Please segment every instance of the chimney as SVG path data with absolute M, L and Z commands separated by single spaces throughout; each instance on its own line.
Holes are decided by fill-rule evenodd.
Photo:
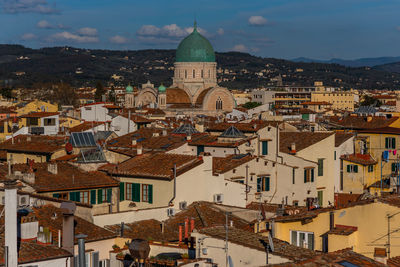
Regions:
M 31 142 L 31 136 L 29 134 L 26 139 L 27 142 Z
M 193 231 L 195 227 L 195 220 L 192 218 L 191 217 L 190 224 L 191 224 L 190 227 L 190 232 L 194 232 Z
M 132 140 L 132 146 L 133 146 L 137 145 L 137 141 L 134 137 Z
M 5 254 L 6 261 L 5 266 L 15 267 L 18 266 L 18 258 L 17 235 L 17 189 L 17 184 L 16 180 L 9 180 L 4 182 L 5 194 L 5 250 Z
M 383 264 L 386 264 L 387 262 L 387 253 L 386 248 L 381 248 L 375 247 L 374 250 L 374 260 Z
M 76 207 L 75 203 L 69 202 L 63 202 L 60 207 L 62 210 L 63 219 L 62 238 L 62 248 L 68 251 L 72 254 L 74 255 L 74 238 L 75 234 L 74 233 L 74 213 L 76 209 Z
M 48 166 L 48 172 L 53 173 L 51 174 L 57 175 L 58 171 L 57 163 L 49 163 Z
M 186 138 L 187 141 L 190 141 L 192 139 L 191 136 L 192 135 L 187 135 Z
M 78 239 L 78 260 L 79 266 L 86 266 L 85 261 L 86 261 L 85 252 L 85 238 L 88 236 L 83 234 L 79 234 L 75 237 Z
M 290 154 L 295 155 L 296 153 L 296 144 L 293 142 L 291 145 L 291 147 Z
M 159 133 L 158 132 L 154 132 L 152 136 L 154 137 L 158 137 L 159 135 Z
M 334 228 L 334 213 L 332 210 L 329 214 L 330 217 L 329 218 L 330 228 L 328 229 L 333 230 Z
M 143 149 L 142 145 L 137 145 L 137 155 L 142 155 L 143 153 Z
M 189 226 L 189 219 L 187 218 L 186 217 L 184 222 L 185 228 L 185 240 L 189 239 L 188 238 Z
M 163 129 L 162 134 L 162 136 L 167 136 L 167 130 Z
M 371 122 L 372 120 L 372 116 L 368 116 L 367 118 L 367 122 Z
M 182 235 L 183 233 L 182 234 L 183 230 L 182 228 L 183 228 L 182 224 L 179 224 L 179 243 L 182 243 Z

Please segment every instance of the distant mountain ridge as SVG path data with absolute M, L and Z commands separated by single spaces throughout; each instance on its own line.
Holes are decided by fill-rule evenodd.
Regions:
M 129 83 L 135 86 L 145 83 L 149 80 L 158 87 L 161 83 L 168 87 L 172 82 L 173 71 L 175 59 L 175 50 L 150 49 L 146 50 L 115 50 L 85 49 L 70 47 L 50 47 L 38 49 L 27 48 L 20 45 L 0 45 L 0 86 L 15 87 L 19 86 L 36 89 L 45 87 L 44 84 L 65 82 L 77 87 L 82 86 L 94 86 L 98 80 L 106 84 L 111 81 L 118 86 L 125 86 Z M 281 81 L 284 85 L 307 86 L 312 86 L 315 81 L 322 81 L 325 85 L 347 89 L 394 89 L 400 86 L 400 73 L 390 72 L 394 68 L 400 67 L 393 63 L 374 67 L 361 67 L 353 68 L 337 64 L 319 63 L 307 63 L 271 58 L 263 58 L 240 52 L 216 52 L 219 84 L 230 89 L 242 89 L 275 86 Z M 111 77 L 123 77 L 119 80 L 115 79 Z
M 312 59 L 304 57 L 301 57 L 290 60 L 295 62 L 314 63 L 321 63 L 334 64 L 338 64 L 349 67 L 373 67 L 387 64 L 400 62 L 400 56 L 398 57 L 387 57 L 367 58 L 363 58 L 351 60 L 347 60 L 343 59 L 335 58 L 328 60 L 322 60 Z

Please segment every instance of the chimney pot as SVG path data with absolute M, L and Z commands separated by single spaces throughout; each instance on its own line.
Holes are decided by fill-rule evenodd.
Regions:
M 143 149 L 142 145 L 138 145 L 137 148 L 137 155 L 142 155 L 143 153 Z
M 132 139 L 132 144 L 133 146 L 137 145 L 137 141 L 134 137 L 134 139 Z

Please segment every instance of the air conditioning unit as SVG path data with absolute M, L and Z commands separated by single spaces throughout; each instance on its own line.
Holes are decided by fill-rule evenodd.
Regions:
M 180 210 L 184 210 L 187 209 L 187 202 L 185 201 L 183 201 L 179 203 L 179 208 Z
M 214 202 L 217 203 L 222 203 L 223 201 L 223 194 L 215 194 L 214 197 Z
M 18 206 L 28 206 L 30 204 L 29 201 L 29 196 L 27 195 L 18 195 Z
M 171 208 L 168 208 L 167 210 L 167 214 L 170 218 L 171 217 L 175 215 L 175 209 Z

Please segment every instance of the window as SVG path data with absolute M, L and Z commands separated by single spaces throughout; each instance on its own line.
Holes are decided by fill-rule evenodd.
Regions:
M 397 173 L 398 171 L 398 164 L 396 163 L 392 163 L 391 166 L 392 173 Z
M 203 68 L 201 71 L 201 78 L 203 78 L 204 74 Z
M 308 169 L 304 169 L 304 183 L 310 182 L 314 182 L 314 168 L 306 168 Z
M 369 165 L 368 168 L 368 172 L 373 172 L 374 170 L 374 166 L 373 165 Z
M 336 151 L 334 151 L 334 160 L 336 160 Z
M 133 200 L 132 195 L 133 197 L 132 190 L 132 183 L 126 183 L 126 200 Z
M 83 203 L 84 203 L 88 204 L 89 202 L 89 191 L 81 191 L 80 194 L 80 202 Z
M 325 159 L 318 159 L 318 176 L 323 176 L 323 160 Z
M 295 184 L 295 170 L 293 167 L 292 172 L 292 184 Z
M 153 194 L 152 189 L 152 185 L 146 184 L 142 184 L 142 200 L 143 202 L 147 202 L 151 204 L 152 202 Z
M 193 78 L 195 78 L 195 70 L 193 70 Z
M 187 70 L 185 70 L 185 78 L 187 78 Z
M 112 189 L 110 188 L 108 189 L 98 189 L 98 204 L 107 203 L 111 203 L 112 191 Z
M 262 155 L 268 155 L 268 141 L 262 141 Z
M 28 118 L 27 121 L 27 126 L 37 126 L 39 125 L 38 118 Z
M 44 126 L 55 126 L 56 124 L 56 119 L 54 118 L 45 118 L 44 121 Z
M 216 102 L 216 110 L 221 110 L 222 108 L 222 101 L 220 97 L 219 96 Z
M 208 73 L 208 78 L 210 78 L 211 77 L 210 70 L 209 68 Z
M 291 244 L 299 247 L 306 248 L 313 250 L 314 248 L 314 233 L 310 232 L 296 231 L 292 231 L 291 229 Z
M 358 165 L 350 164 L 348 165 L 347 166 L 347 172 L 350 173 L 358 173 Z
M 102 196 L 101 194 L 102 199 L 102 203 L 107 202 L 107 191 L 104 189 L 102 189 L 102 194 L 101 192 Z
M 385 138 L 385 148 L 390 149 L 395 149 L 396 147 L 396 139 L 392 137 L 389 137 Z
M 257 192 L 268 191 L 270 191 L 270 177 L 268 176 L 264 177 L 258 177 L 257 180 Z

